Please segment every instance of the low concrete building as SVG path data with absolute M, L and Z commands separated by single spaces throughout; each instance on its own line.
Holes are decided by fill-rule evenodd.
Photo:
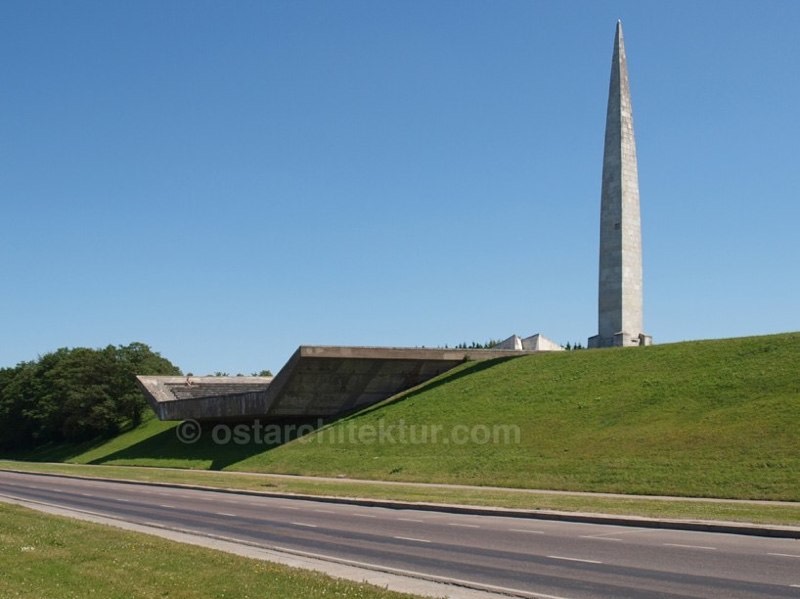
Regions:
M 486 350 L 301 346 L 275 377 L 204 377 L 138 376 L 138 381 L 150 405 L 161 420 L 241 420 L 258 418 L 268 420 L 335 418 L 374 404 L 427 381 L 466 361 L 481 361 L 513 357 L 536 352 L 521 350 L 490 349 Z

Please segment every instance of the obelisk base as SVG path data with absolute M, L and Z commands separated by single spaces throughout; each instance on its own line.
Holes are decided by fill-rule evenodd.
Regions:
M 624 332 L 620 332 L 610 337 L 603 337 L 599 335 L 588 338 L 588 348 L 621 347 L 644 346 L 648 346 L 652 345 L 652 337 L 643 333 L 636 335 Z

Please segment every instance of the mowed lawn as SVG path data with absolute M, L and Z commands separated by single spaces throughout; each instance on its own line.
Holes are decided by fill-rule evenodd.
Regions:
M 431 384 L 295 442 L 247 458 L 231 467 L 245 470 L 552 489 L 630 493 L 800 500 L 800 333 L 775 336 L 674 344 L 637 349 L 615 349 L 544 354 L 503 361 L 488 368 L 471 363 Z M 393 425 L 406 430 L 410 439 L 405 443 L 359 437 L 351 431 L 366 426 L 378 431 Z M 420 442 L 423 430 L 442 427 L 437 441 Z M 506 437 L 507 426 L 518 426 L 519 437 Z M 474 438 L 463 443 L 465 432 L 475 430 Z
M 207 436 L 193 446 L 178 442 L 173 424 L 149 420 L 134 431 L 90 448 L 55 448 L 27 458 L 58 459 L 80 463 L 181 467 L 564 490 L 800 501 L 800 332 L 768 336 L 679 343 L 632 349 L 588 350 L 535 355 L 487 363 L 468 363 L 420 387 L 278 448 L 251 444 L 215 446 Z
M 284 598 L 410 599 L 414 596 L 390 592 L 374 586 L 339 580 L 320 574 L 170 541 L 147 535 L 40 513 L 20 507 L 0 503 L 0 598 L 59 599 L 94 597 L 105 599 L 154 598 L 196 599 L 205 598 L 262 599 L 266 597 Z

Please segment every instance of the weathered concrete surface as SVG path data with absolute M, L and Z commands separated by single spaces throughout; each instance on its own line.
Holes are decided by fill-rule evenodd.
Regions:
M 493 349 L 504 350 L 520 350 L 543 351 L 563 351 L 564 349 L 560 344 L 540 334 L 535 334 L 523 339 L 517 335 L 513 335 L 494 346 Z
M 258 413 L 264 404 L 264 395 L 274 377 L 194 377 L 172 376 L 137 376 L 138 381 L 149 404 L 161 420 L 181 420 L 189 418 L 202 419 L 235 419 L 243 414 Z
M 275 377 L 187 377 L 137 376 L 148 402 L 161 420 L 229 420 L 253 418 L 268 420 L 328 418 L 339 416 L 376 403 L 433 378 L 468 360 L 479 361 L 525 355 L 531 351 L 430 349 L 301 346 Z
M 598 318 L 598 334 L 588 340 L 589 347 L 650 345 L 652 339 L 643 332 L 642 254 L 638 171 L 629 80 L 621 23 L 618 21 L 615 36 L 608 98 L 602 181 L 599 272 Z

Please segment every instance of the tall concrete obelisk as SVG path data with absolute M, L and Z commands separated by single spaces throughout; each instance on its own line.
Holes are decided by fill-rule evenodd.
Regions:
M 653 339 L 643 333 L 642 265 L 640 208 L 637 163 L 629 83 L 621 22 L 617 22 L 611 70 L 605 137 L 601 201 L 598 321 L 598 334 L 588 340 L 589 347 L 629 346 L 649 345 Z

